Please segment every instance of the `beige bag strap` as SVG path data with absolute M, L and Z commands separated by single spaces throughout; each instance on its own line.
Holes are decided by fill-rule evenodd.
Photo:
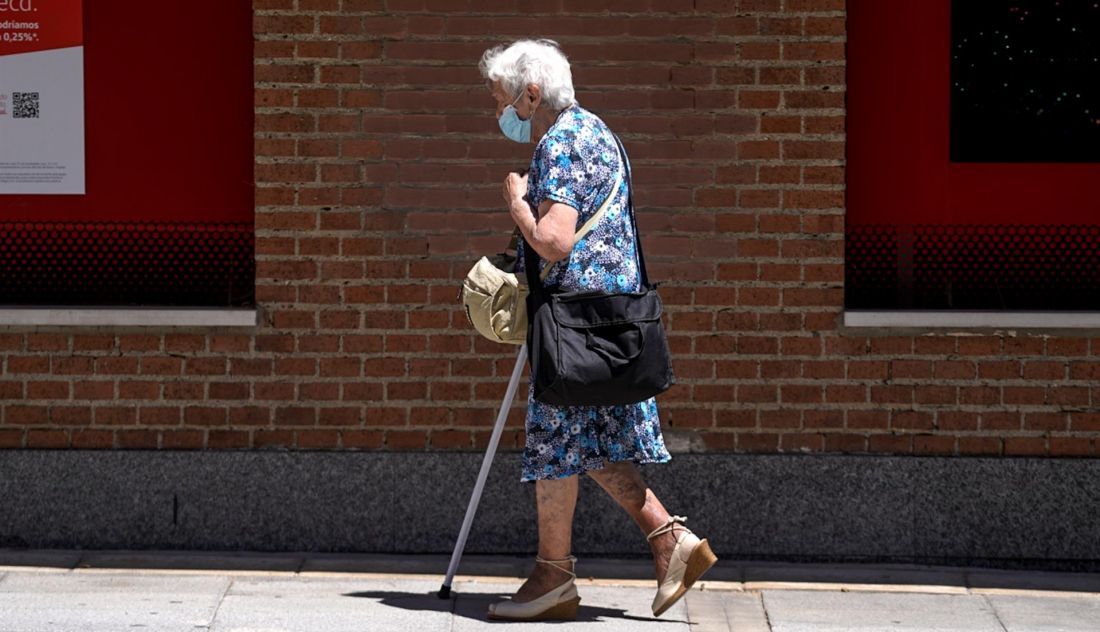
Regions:
M 595 214 L 576 232 L 574 239 L 574 243 L 578 242 L 590 232 L 605 214 L 610 203 L 614 197 L 620 186 L 622 181 L 622 168 L 616 174 L 616 179 L 611 191 Z M 514 230 L 506 252 L 513 253 L 517 252 L 517 248 L 521 233 L 517 225 Z M 544 281 L 553 267 L 552 264 L 544 267 L 540 275 L 540 279 Z

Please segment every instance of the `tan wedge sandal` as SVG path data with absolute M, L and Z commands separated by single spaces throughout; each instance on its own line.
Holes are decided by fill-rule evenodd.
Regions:
M 693 584 L 699 578 L 716 563 L 717 558 L 713 553 L 706 539 L 700 539 L 681 523 L 686 522 L 686 517 L 678 516 L 670 516 L 666 524 L 654 530 L 647 537 L 647 541 L 678 528 L 677 542 L 671 556 L 665 578 L 660 584 L 652 605 L 653 616 L 660 616 L 679 600 Z
M 532 601 L 519 603 L 509 600 L 494 603 L 489 606 L 488 618 L 495 620 L 524 621 L 559 621 L 575 619 L 580 600 L 575 585 L 576 573 L 556 565 L 560 563 L 571 562 L 574 566 L 577 558 L 573 556 L 560 560 L 547 560 L 536 556 L 536 562 L 545 563 L 569 575 L 569 580 L 556 588 Z

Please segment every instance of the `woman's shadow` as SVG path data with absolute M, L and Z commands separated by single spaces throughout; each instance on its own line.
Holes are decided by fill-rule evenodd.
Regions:
M 435 592 L 423 593 L 403 591 L 362 591 L 345 593 L 345 596 L 375 599 L 387 606 L 416 611 L 444 612 L 478 621 L 488 621 L 487 613 L 489 604 L 510 597 L 510 594 L 473 592 L 467 593 L 453 592 L 450 598 L 441 600 Z M 599 606 L 587 606 L 582 602 L 579 607 L 575 621 L 565 621 L 560 623 L 593 622 L 603 619 L 618 619 L 652 623 L 669 623 L 688 624 L 685 620 L 644 617 L 628 614 L 624 609 Z

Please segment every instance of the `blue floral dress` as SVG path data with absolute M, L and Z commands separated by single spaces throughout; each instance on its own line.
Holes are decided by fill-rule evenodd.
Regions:
M 550 199 L 578 209 L 577 229 L 593 216 L 609 194 L 615 195 L 604 216 L 584 238 L 576 243 L 568 258 L 555 263 L 543 286 L 567 290 L 638 291 L 641 281 L 628 207 L 627 177 L 614 136 L 603 120 L 576 104 L 564 110 L 536 147 L 529 169 L 527 198 L 535 215 L 542 200 Z M 655 397 L 632 405 L 600 406 L 555 406 L 535 400 L 530 379 L 521 482 L 560 478 L 603 467 L 605 459 L 610 462 L 662 463 L 671 460 L 662 438 Z M 516 273 L 524 272 L 524 245 L 520 240 Z M 611 192 L 618 170 L 624 169 L 618 190 Z M 540 258 L 540 269 L 547 263 Z

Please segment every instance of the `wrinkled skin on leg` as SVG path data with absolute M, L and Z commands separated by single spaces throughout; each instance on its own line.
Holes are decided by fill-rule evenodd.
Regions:
M 574 475 L 563 479 L 536 481 L 536 495 L 538 511 L 539 555 L 546 560 L 561 560 L 571 555 L 572 525 L 579 487 L 579 477 Z M 652 490 L 648 488 L 634 463 L 630 462 L 606 463 L 604 468 L 587 472 L 634 520 L 644 535 L 665 524 L 669 518 L 669 514 Z M 531 574 L 512 599 L 521 603 L 533 600 L 568 581 L 569 575 L 546 564 L 536 563 Z M 655 562 L 655 571 L 658 584 L 663 581 L 677 539 L 672 531 L 653 538 L 649 543 Z M 559 563 L 559 568 L 574 571 L 571 563 Z
M 650 488 L 648 488 L 636 466 L 633 462 L 606 463 L 604 468 L 599 470 L 591 470 L 586 473 L 601 486 L 634 520 L 643 533 L 647 535 L 655 529 L 665 524 L 670 515 Z M 653 538 L 649 543 L 654 557 L 656 577 L 659 584 L 665 577 L 669 561 L 676 542 L 674 532 L 670 531 Z
M 538 511 L 539 556 L 548 560 L 562 560 L 570 555 L 573 517 L 578 493 L 578 476 L 574 475 L 561 479 L 536 481 L 536 495 Z M 512 599 L 521 603 L 533 600 L 568 581 L 570 576 L 548 564 L 536 563 L 530 576 Z M 570 571 L 574 571 L 570 562 L 555 565 Z

